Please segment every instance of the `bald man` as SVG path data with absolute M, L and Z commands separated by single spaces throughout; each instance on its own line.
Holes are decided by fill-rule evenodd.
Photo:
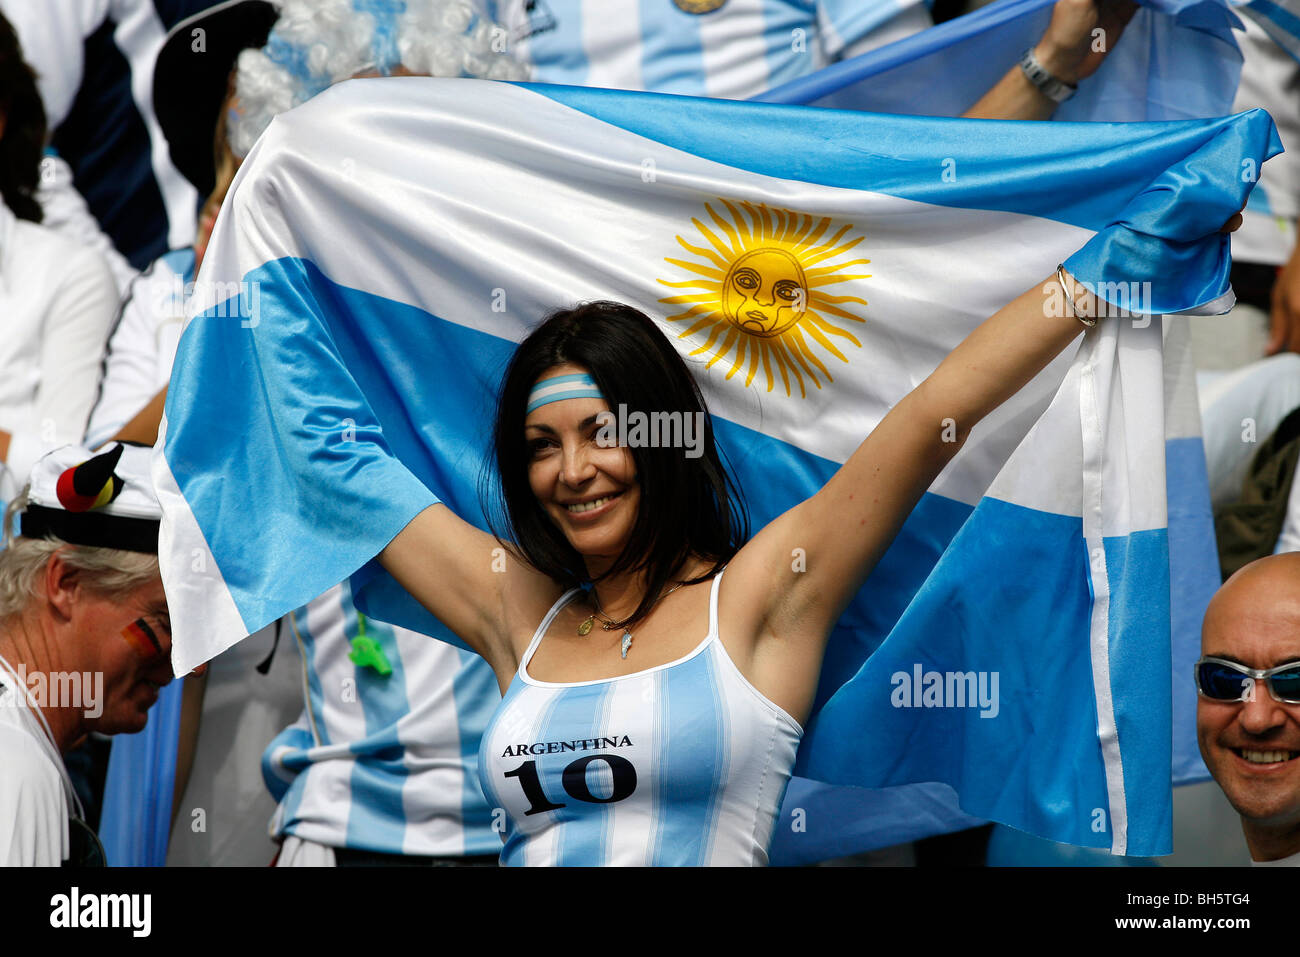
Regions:
M 1247 844 L 1255 865 L 1300 866 L 1300 552 L 1264 557 L 1242 568 L 1223 585 L 1210 603 L 1203 623 L 1202 656 L 1196 667 L 1198 698 L 1198 742 L 1206 765 L 1241 818 Z

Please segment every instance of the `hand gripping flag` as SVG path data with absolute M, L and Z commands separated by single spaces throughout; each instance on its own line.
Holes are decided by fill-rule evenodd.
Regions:
M 965 112 L 1017 62 L 1025 50 L 1038 43 L 1051 19 L 1056 0 L 997 0 L 971 12 L 885 46 L 773 88 L 755 99 L 767 102 L 801 104 L 892 113 L 956 116 Z M 1144 0 L 1117 41 L 1103 33 L 1093 33 L 1093 49 L 1110 44 L 1098 71 L 1080 83 L 1078 93 L 1056 108 L 1052 119 L 1072 121 L 1142 121 L 1213 117 L 1227 113 L 1238 84 L 1242 57 L 1231 31 L 1241 25 L 1226 0 Z M 1264 6 L 1275 12 L 1271 24 L 1285 22 L 1286 12 L 1267 0 L 1247 0 L 1247 13 Z
M 962 810 L 1055 840 L 1137 854 L 1167 852 L 1170 840 L 1170 656 L 1161 325 L 1144 314 L 1222 311 L 1232 301 L 1223 224 L 1242 206 L 1250 186 L 1238 170 L 1278 151 L 1273 124 L 1262 111 L 1206 121 L 1142 124 L 1030 124 L 909 118 L 632 93 L 452 80 L 399 79 L 346 82 L 274 122 L 241 169 L 210 246 L 176 364 L 154 476 L 166 509 L 162 563 L 174 624 L 174 667 L 183 673 L 348 575 L 369 615 L 450 638 L 372 559 L 435 495 L 468 521 L 482 523 L 478 486 L 498 381 L 515 343 L 548 312 L 584 299 L 617 298 L 653 315 L 694 367 L 757 528 L 817 490 L 887 411 L 985 317 L 1064 266 L 1138 319 L 1103 321 L 979 427 L 916 508 L 831 637 L 814 715 L 800 751 L 798 772 L 814 780 L 876 788 L 929 781 L 957 792 Z M 758 337 L 735 319 L 746 303 L 733 274 L 743 266 L 803 290 L 778 334 Z

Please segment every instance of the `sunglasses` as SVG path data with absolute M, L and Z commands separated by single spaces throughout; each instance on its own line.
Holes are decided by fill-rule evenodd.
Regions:
M 1195 664 L 1195 676 L 1198 692 L 1208 699 L 1224 702 L 1251 701 L 1256 681 L 1264 680 L 1273 699 L 1281 703 L 1300 704 L 1300 661 L 1289 662 L 1270 669 L 1262 670 L 1247 668 L 1235 662 L 1211 657 L 1204 657 Z

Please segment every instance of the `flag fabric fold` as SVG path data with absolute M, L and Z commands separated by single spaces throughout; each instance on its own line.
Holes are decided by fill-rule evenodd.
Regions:
M 873 789 L 934 781 L 958 794 L 962 811 L 1057 840 L 1133 854 L 1165 853 L 1170 839 L 1170 618 L 1163 377 L 1159 312 L 1222 311 L 1231 301 L 1224 223 L 1246 200 L 1241 160 L 1261 163 L 1278 148 L 1271 121 L 1261 111 L 1207 121 L 1139 124 L 1028 124 L 912 118 L 620 92 L 451 80 L 396 79 L 347 82 L 273 122 L 240 171 L 211 242 L 177 358 L 154 475 L 165 511 L 160 558 L 173 614 L 175 669 L 183 673 L 347 576 L 369 615 L 453 641 L 372 559 L 413 516 L 436 499 L 483 527 L 479 487 L 498 381 L 514 345 L 549 312 L 583 300 L 615 298 L 649 313 L 692 363 L 757 528 L 819 489 L 887 411 L 983 319 L 1064 266 L 1134 318 L 1105 320 L 982 424 L 918 505 L 833 634 L 798 772 L 814 780 Z M 736 322 L 726 283 L 738 260 L 758 253 L 807 293 L 785 334 L 759 339 Z

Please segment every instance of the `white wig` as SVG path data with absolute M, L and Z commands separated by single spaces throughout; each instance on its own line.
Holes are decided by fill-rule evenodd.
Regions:
M 280 16 L 262 50 L 246 50 L 239 56 L 236 86 L 239 109 L 228 120 L 229 145 L 236 156 L 244 157 L 275 115 L 301 104 L 329 86 L 362 73 L 392 74 L 400 66 L 415 74 L 509 80 L 526 80 L 528 70 L 505 52 L 505 30 L 491 21 L 469 0 L 282 0 Z

